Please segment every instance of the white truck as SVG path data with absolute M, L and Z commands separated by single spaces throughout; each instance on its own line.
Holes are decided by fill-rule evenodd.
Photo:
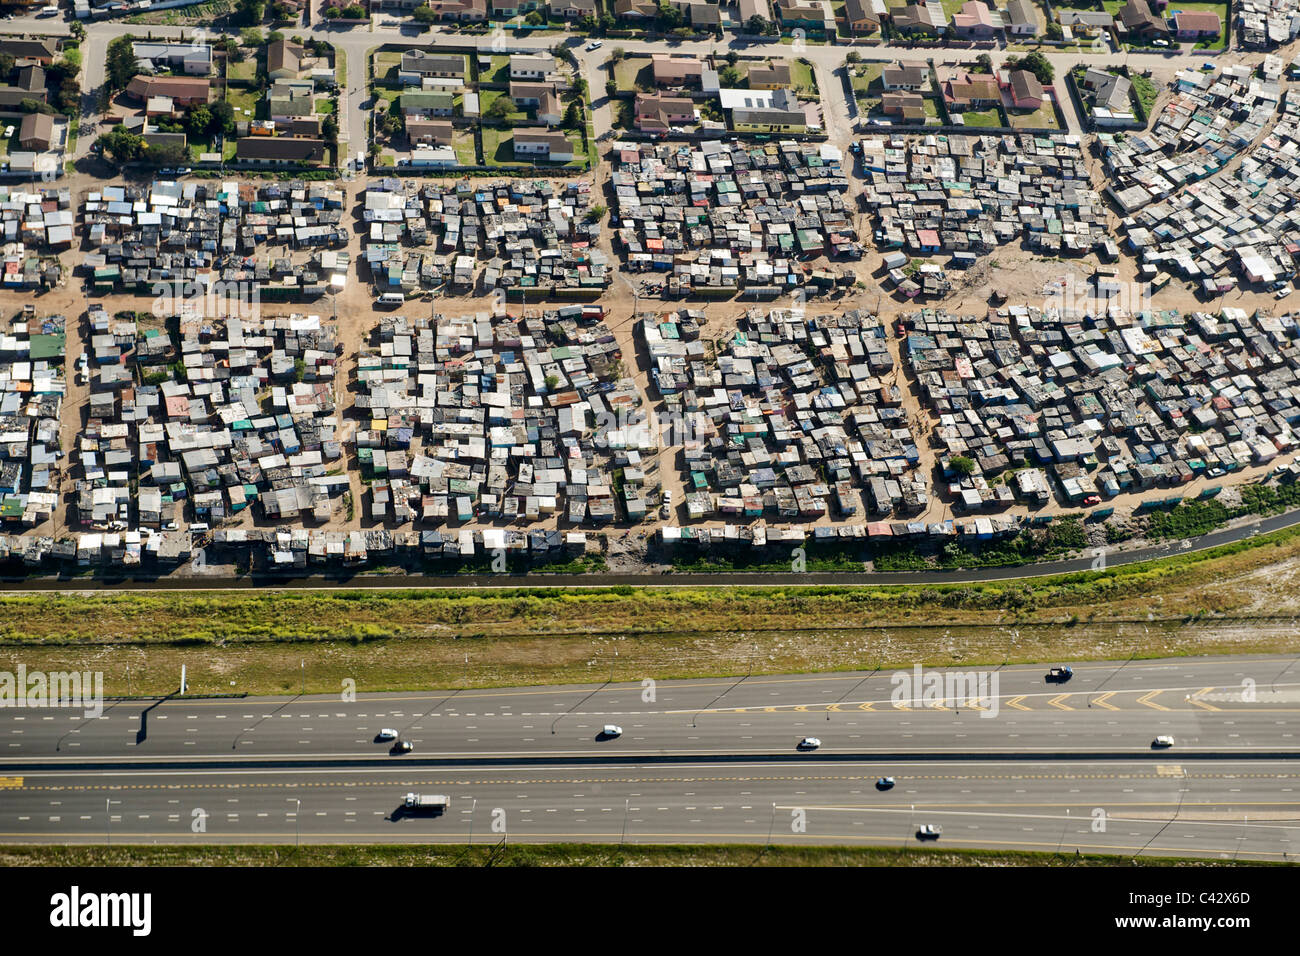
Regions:
M 432 812 L 445 812 L 449 804 L 449 797 L 445 795 L 423 795 L 411 792 L 406 794 L 404 805 L 407 810 L 415 812 L 425 811 Z

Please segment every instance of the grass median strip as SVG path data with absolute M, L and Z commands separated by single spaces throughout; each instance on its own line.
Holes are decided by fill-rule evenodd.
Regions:
M 485 847 L 364 845 L 283 847 L 275 846 L 33 846 L 0 848 L 0 866 L 383 866 L 456 867 L 495 866 L 541 867 L 564 866 L 742 866 L 746 867 L 863 866 L 949 867 L 954 866 L 1133 866 L 1127 857 L 1088 854 L 999 851 L 818 846 L 812 847 L 713 845 L 612 846 L 593 844 L 540 844 Z M 1213 867 L 1275 865 L 1249 861 L 1143 856 L 1139 866 Z

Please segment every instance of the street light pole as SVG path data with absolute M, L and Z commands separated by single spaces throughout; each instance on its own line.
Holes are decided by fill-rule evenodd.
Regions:
M 471 814 L 469 834 L 468 846 L 472 846 L 474 819 L 474 812 L 476 805 L 476 798 L 473 798 L 471 805 Z
M 295 812 L 295 846 L 296 852 L 300 847 L 300 828 L 301 812 L 300 814 L 301 803 L 300 799 L 295 798 L 296 809 Z

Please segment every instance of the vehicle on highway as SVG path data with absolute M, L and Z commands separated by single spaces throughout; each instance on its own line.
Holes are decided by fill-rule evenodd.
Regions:
M 927 824 L 918 828 L 916 837 L 920 840 L 937 840 L 943 831 L 941 825 L 933 825 Z
M 1160 735 L 1155 738 L 1151 746 L 1155 749 L 1165 749 L 1174 746 L 1174 737 L 1167 735 Z
M 411 752 L 414 746 L 410 740 L 402 739 L 395 742 L 390 750 L 391 754 L 403 754 Z
M 612 724 L 603 725 L 600 735 L 602 739 L 613 739 L 621 736 L 623 731 L 620 726 Z
M 383 728 L 378 733 L 376 737 L 377 741 L 389 741 L 396 740 L 398 736 L 397 730 L 389 728 Z
M 439 794 L 425 795 L 409 792 L 404 798 L 404 809 L 416 812 L 424 811 L 437 812 L 445 812 L 449 805 L 450 800 L 448 796 Z
M 671 490 L 663 490 L 662 497 L 661 514 L 662 518 L 667 519 L 671 517 L 671 512 L 673 495 Z
M 1050 683 L 1063 683 L 1069 681 L 1073 675 L 1072 667 L 1068 666 L 1052 667 L 1046 675 L 1046 681 Z
M 800 750 L 813 750 L 818 749 L 821 745 L 820 739 L 815 737 L 803 737 L 796 747 Z
M 889 776 L 887 777 L 882 777 L 876 781 L 876 788 L 879 790 L 885 790 L 892 789 L 895 785 L 895 778 Z

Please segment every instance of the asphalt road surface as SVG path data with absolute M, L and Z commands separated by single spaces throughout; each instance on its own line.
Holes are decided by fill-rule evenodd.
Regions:
M 1181 852 L 1282 859 L 1300 817 L 1294 795 L 1299 768 L 1295 713 L 1300 712 L 1300 663 L 1285 657 L 1255 656 L 1082 664 L 1066 684 L 1047 683 L 1043 666 L 1010 666 L 959 687 L 938 671 L 804 675 L 367 695 L 351 700 L 321 697 L 107 701 L 103 715 L 33 708 L 0 710 L 0 842 L 95 842 L 112 838 L 167 842 L 467 841 L 471 822 L 481 839 L 728 842 L 822 842 L 901 843 L 923 823 L 941 824 L 943 845 L 1054 849 L 1057 843 L 1118 853 Z M 407 791 L 446 793 L 453 800 L 447 814 L 411 816 L 397 809 Z M 388 727 L 414 743 L 413 753 L 395 757 L 375 736 Z M 876 791 L 874 779 L 890 774 L 899 780 L 890 792 Z M 806 735 L 822 740 L 814 753 L 795 749 Z M 1157 734 L 1175 737 L 1169 750 L 1151 748 Z M 602 738 L 606 723 L 622 727 L 621 737 Z M 932 674 L 944 677 L 942 686 L 927 693 Z

